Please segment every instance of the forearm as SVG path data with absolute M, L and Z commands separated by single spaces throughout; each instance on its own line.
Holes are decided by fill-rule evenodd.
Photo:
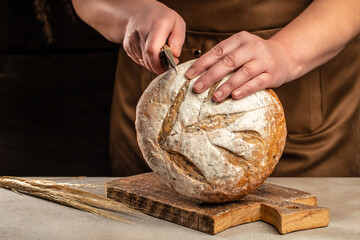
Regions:
M 360 0 L 348 0 L 344 1 L 338 0 L 315 0 L 306 10 L 288 25 L 270 39 L 280 42 L 287 50 L 292 67 L 290 78 L 295 79 L 305 74 L 320 65 L 326 62 L 332 58 L 342 50 L 346 44 L 360 32 Z
M 124 39 L 124 35 L 126 30 L 127 24 L 135 4 L 133 0 L 72 0 L 73 5 L 76 12 L 79 17 L 86 23 L 95 29 L 99 32 L 106 38 L 110 41 L 118 43 L 122 43 Z M 138 2 L 148 2 L 155 1 L 157 0 L 135 0 Z M 113 30 L 115 23 L 116 25 L 116 31 Z

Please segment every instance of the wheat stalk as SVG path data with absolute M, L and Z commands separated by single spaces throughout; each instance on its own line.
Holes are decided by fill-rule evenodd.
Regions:
M 109 218 L 131 224 L 133 223 L 125 219 L 107 211 L 105 209 L 123 212 L 130 212 L 134 213 L 135 211 L 124 204 L 101 196 L 67 186 L 54 182 L 46 180 L 31 180 L 14 177 L 4 176 L 0 178 L 0 187 L 6 188 L 18 192 L 27 194 L 48 200 L 64 205 L 70 206 L 78 209 Z

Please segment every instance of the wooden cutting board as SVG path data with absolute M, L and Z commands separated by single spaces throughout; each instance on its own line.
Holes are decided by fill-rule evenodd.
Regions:
M 107 196 L 118 201 L 123 202 L 144 213 L 153 216 L 210 234 L 216 234 L 230 227 L 236 226 L 240 224 L 261 220 L 271 224 L 282 234 L 284 234 L 294 231 L 327 226 L 329 222 L 329 209 L 317 206 L 317 200 L 315 196 L 309 193 L 268 183 L 265 183 L 253 193 L 235 202 L 223 204 L 205 204 L 183 197 L 161 182 L 159 178 L 153 173 L 148 173 L 122 178 L 110 181 L 106 183 Z

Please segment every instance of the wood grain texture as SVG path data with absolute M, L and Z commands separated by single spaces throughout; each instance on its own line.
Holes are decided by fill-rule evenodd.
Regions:
M 181 196 L 161 182 L 159 178 L 153 173 L 147 173 L 118 179 L 107 182 L 106 187 L 107 197 L 123 202 L 146 214 L 210 234 L 216 234 L 230 227 L 259 220 L 265 221 L 276 227 L 281 234 L 285 234 L 294 231 L 327 226 L 329 222 L 329 209 L 317 206 L 317 200 L 315 196 L 306 192 L 267 183 L 265 183 L 253 193 L 235 202 L 223 204 L 204 204 Z

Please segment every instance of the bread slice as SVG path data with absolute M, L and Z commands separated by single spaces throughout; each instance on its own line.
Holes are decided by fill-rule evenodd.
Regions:
M 169 186 L 182 195 L 204 202 L 215 203 L 234 201 L 254 190 L 261 185 L 273 170 L 279 159 L 284 148 L 286 137 L 286 128 L 284 114 L 280 101 L 272 90 L 266 90 L 260 91 L 244 99 L 239 100 L 227 99 L 220 103 L 214 102 L 211 96 L 215 89 L 229 78 L 230 74 L 218 84 L 201 94 L 197 94 L 192 91 L 192 87 L 196 79 L 190 80 L 186 79 L 184 74 L 193 61 L 189 61 L 176 67 L 178 71 L 170 70 L 155 78 L 143 94 L 138 103 L 136 113 L 136 126 L 138 143 L 145 159 L 153 171 Z

